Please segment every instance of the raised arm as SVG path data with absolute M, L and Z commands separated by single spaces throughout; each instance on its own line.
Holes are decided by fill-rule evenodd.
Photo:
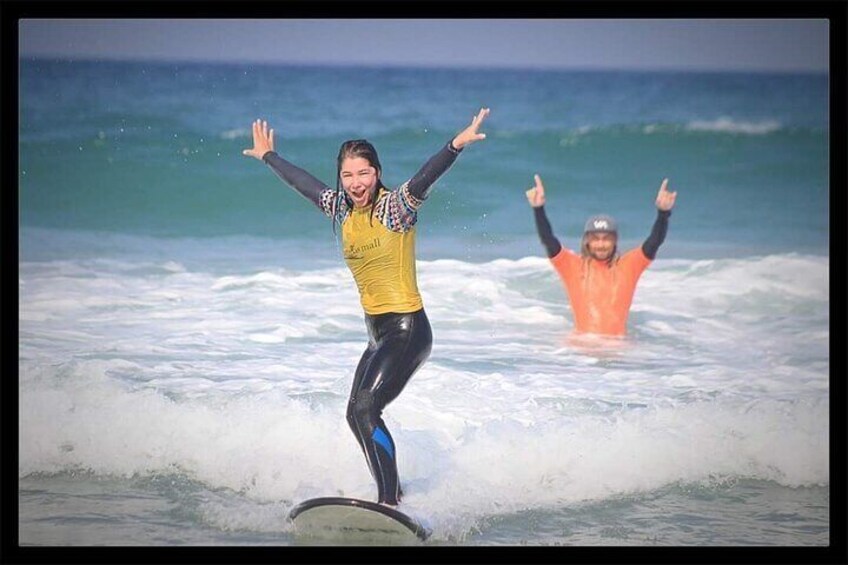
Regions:
M 266 163 L 280 179 L 321 209 L 320 196 L 322 192 L 330 188 L 306 171 L 285 160 L 274 151 L 274 129 L 268 129 L 268 122 L 257 120 L 253 122 L 253 137 L 254 147 L 243 151 L 244 155 L 253 157 Z
M 490 112 L 489 108 L 483 108 L 473 117 L 470 125 L 458 134 L 437 153 L 428 160 L 422 167 L 408 182 L 407 188 L 412 196 L 420 200 L 426 199 L 437 179 L 447 171 L 465 146 L 480 140 L 485 139 L 486 135 L 478 132 L 481 125 Z
M 676 192 L 667 191 L 668 179 L 664 179 L 659 190 L 656 200 L 657 214 L 655 221 L 650 234 L 643 244 L 642 249 L 644 253 L 650 260 L 654 260 L 658 249 L 665 239 L 668 227 L 668 218 L 669 218 L 676 199 Z
M 560 252 L 562 245 L 554 235 L 544 209 L 545 200 L 544 187 L 540 175 L 534 174 L 535 186 L 526 191 L 526 195 L 530 204 L 533 209 L 536 226 L 539 237 L 546 250 L 548 257 L 551 258 L 555 256 Z

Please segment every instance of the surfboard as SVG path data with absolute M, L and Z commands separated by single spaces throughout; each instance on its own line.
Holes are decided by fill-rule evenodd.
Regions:
M 288 517 L 296 535 L 346 543 L 360 543 L 393 545 L 398 544 L 404 545 L 421 543 L 428 538 L 431 532 L 417 520 L 398 510 L 374 502 L 352 498 L 338 497 L 325 497 L 310 499 L 300 503 L 291 510 Z

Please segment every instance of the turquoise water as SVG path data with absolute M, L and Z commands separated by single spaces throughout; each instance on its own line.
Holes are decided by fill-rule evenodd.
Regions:
M 328 220 L 258 162 L 243 156 L 254 118 L 271 122 L 280 153 L 333 186 L 337 148 L 346 139 L 365 136 L 377 146 L 388 185 L 401 184 L 483 106 L 492 108 L 485 141 L 468 148 L 439 183 L 419 216 L 418 280 L 436 340 L 430 360 L 384 414 L 398 447 L 406 510 L 430 524 L 433 545 L 724 546 L 827 546 L 829 539 L 829 149 L 827 76 L 337 68 L 23 60 L 20 77 L 20 343 L 20 540 L 23 545 L 299 545 L 284 518 L 293 505 L 307 497 L 337 495 L 373 498 L 375 488 L 343 416 L 350 378 L 366 342 L 361 307 Z M 524 194 L 538 172 L 545 181 L 550 221 L 564 244 L 574 247 L 586 216 L 603 211 L 619 219 L 622 248 L 639 245 L 651 229 L 656 191 L 665 176 L 679 193 L 666 241 L 636 291 L 627 339 L 575 341 L 564 291 L 543 255 Z
M 422 228 L 451 240 L 431 251 L 434 257 L 449 254 L 453 245 L 468 246 L 479 237 L 524 242 L 505 256 L 515 258 L 537 252 L 532 218 L 523 195 L 538 171 L 548 187 L 550 216 L 558 233 L 575 239 L 586 216 L 601 210 L 619 217 L 624 237 L 641 242 L 653 222 L 653 199 L 664 176 L 681 193 L 665 255 L 684 255 L 694 243 L 707 242 L 725 247 L 724 255 L 739 255 L 737 248 L 827 254 L 828 158 L 827 76 L 461 71 L 308 68 L 24 61 L 21 74 L 20 197 L 22 226 L 176 237 L 248 235 L 290 240 L 327 237 L 328 221 L 313 212 L 263 167 L 240 154 L 250 143 L 250 122 L 259 116 L 275 127 L 279 152 L 333 186 L 336 154 L 342 141 L 356 136 L 371 139 L 380 152 L 388 185 L 397 185 L 410 177 L 425 160 L 467 123 L 480 106 L 492 107 L 485 143 L 469 149 L 439 185 L 423 214 Z M 501 257 L 497 250 L 483 250 L 483 255 Z

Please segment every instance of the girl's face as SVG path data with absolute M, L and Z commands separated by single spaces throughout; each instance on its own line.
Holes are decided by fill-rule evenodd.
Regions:
M 343 160 L 341 168 L 340 177 L 343 188 L 354 204 L 354 208 L 362 208 L 366 206 L 370 203 L 379 178 L 379 174 L 377 170 L 367 159 L 360 157 L 348 157 Z

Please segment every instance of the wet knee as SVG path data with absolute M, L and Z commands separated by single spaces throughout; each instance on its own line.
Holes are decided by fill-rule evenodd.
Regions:
M 369 391 L 362 391 L 355 396 L 348 404 L 346 416 L 349 425 L 354 429 L 365 427 L 372 419 L 372 412 L 374 403 L 373 394 Z

